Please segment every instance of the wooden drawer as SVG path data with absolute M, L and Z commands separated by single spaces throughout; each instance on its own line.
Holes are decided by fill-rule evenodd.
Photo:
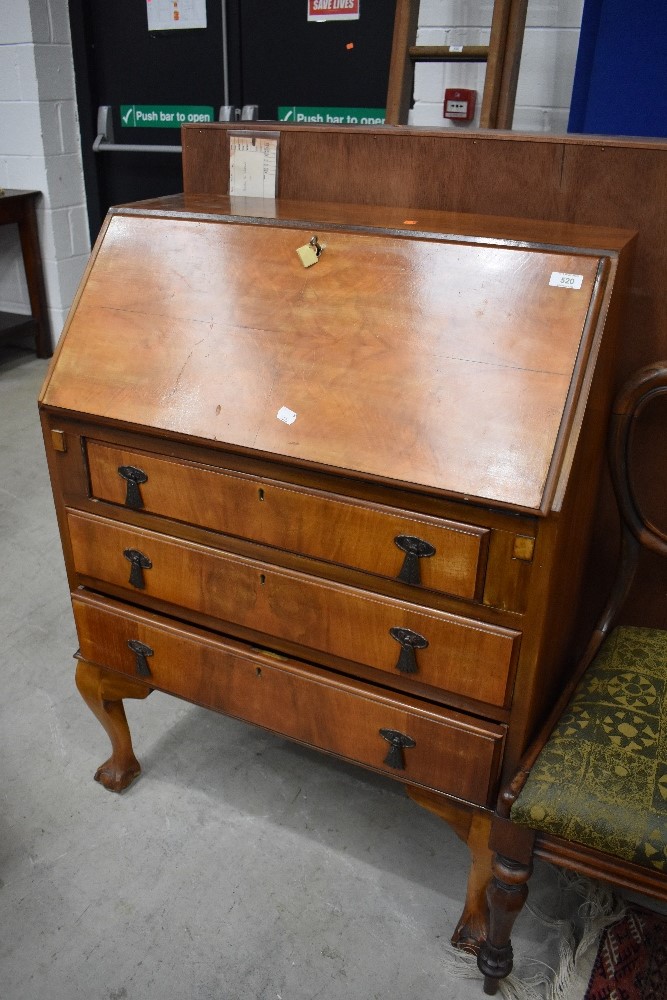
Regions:
M 272 566 L 84 514 L 69 512 L 68 521 L 76 571 L 87 579 L 128 589 L 136 600 L 144 595 L 226 622 L 394 674 L 414 675 L 419 681 L 462 696 L 499 706 L 505 705 L 518 646 L 519 632 L 421 607 Z M 138 552 L 149 565 L 131 582 L 133 569 L 126 552 Z
M 137 509 L 383 576 L 403 579 L 470 600 L 481 598 L 490 532 L 486 528 L 393 510 L 379 505 L 344 500 L 328 494 L 285 485 L 272 480 L 217 470 L 89 440 L 87 446 L 91 492 L 95 498 L 123 505 L 141 504 Z M 400 548 L 396 538 L 404 546 L 414 546 L 412 539 L 424 541 L 434 550 L 432 555 L 417 557 Z M 130 488 L 118 469 L 139 469 L 141 483 Z
M 73 603 L 82 656 L 91 661 L 134 676 L 144 677 L 151 686 L 250 722 L 309 745 L 383 772 L 404 782 L 423 785 L 482 806 L 490 805 L 501 758 L 505 729 L 401 695 L 390 695 L 367 685 L 237 643 L 208 636 L 203 630 L 179 628 L 155 615 L 128 610 L 117 604 L 74 594 Z M 393 750 L 382 730 L 407 736 L 415 745 Z M 139 659 L 127 644 L 134 639 L 152 651 L 137 668 Z

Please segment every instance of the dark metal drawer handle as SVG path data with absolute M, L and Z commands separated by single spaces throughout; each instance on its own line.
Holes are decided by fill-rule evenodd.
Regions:
M 416 741 L 412 738 L 395 730 L 387 729 L 380 729 L 379 734 L 391 745 L 387 755 L 384 759 L 384 763 L 393 768 L 399 770 L 405 770 L 404 749 L 412 748 L 416 746 Z
M 432 544 L 415 536 L 401 535 L 395 537 L 394 541 L 398 548 L 406 553 L 403 564 L 397 578 L 403 582 L 415 585 L 421 584 L 419 559 L 435 555 L 436 550 Z
M 425 637 L 414 631 L 406 628 L 398 627 L 391 627 L 389 631 L 390 636 L 400 644 L 401 648 L 396 666 L 397 671 L 406 674 L 413 674 L 418 672 L 418 668 L 415 651 L 417 649 L 423 649 L 429 647 L 429 642 Z
M 125 549 L 123 555 L 131 562 L 131 569 L 129 583 L 133 586 L 139 589 L 145 589 L 145 584 L 143 570 L 145 569 L 152 568 L 152 562 L 147 556 L 137 550 L 131 549 Z
M 149 646 L 135 639 L 127 640 L 128 647 L 134 652 L 136 659 L 135 669 L 138 676 L 151 677 L 151 671 L 147 662 L 147 657 L 154 655 L 154 650 Z
M 125 505 L 133 509 L 142 509 L 144 505 L 139 486 L 139 485 L 148 481 L 148 475 L 142 470 L 132 466 L 119 466 L 117 472 L 126 481 L 127 487 Z

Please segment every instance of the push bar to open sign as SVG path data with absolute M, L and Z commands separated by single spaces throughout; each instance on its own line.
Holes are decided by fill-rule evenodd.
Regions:
M 94 152 L 117 152 L 182 153 L 182 145 L 152 144 L 125 144 L 115 143 L 114 136 L 112 112 L 112 106 L 99 106 L 97 117 L 97 134 L 92 147 Z M 257 105 L 245 105 L 241 111 L 240 120 L 245 121 L 257 119 Z M 219 121 L 230 120 L 227 107 L 220 108 Z

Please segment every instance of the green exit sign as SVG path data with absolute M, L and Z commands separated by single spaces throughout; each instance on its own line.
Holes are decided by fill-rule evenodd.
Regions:
M 208 122 L 214 121 L 214 108 L 207 106 L 139 105 L 121 105 L 120 109 L 121 125 L 125 127 L 179 128 L 184 124 Z
M 278 110 L 278 120 L 286 122 L 328 124 L 354 124 L 373 125 L 384 124 L 385 118 L 385 108 L 357 108 L 280 106 Z

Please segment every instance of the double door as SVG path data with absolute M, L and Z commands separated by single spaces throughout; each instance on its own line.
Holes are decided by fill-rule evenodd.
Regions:
M 93 152 L 98 106 L 111 106 L 115 143 L 126 145 L 179 145 L 180 137 L 177 127 L 138 127 L 121 115 L 121 106 L 174 107 L 211 107 L 216 119 L 221 105 L 258 105 L 260 119 L 276 120 L 280 106 L 385 108 L 395 5 L 384 0 L 361 0 L 359 20 L 315 22 L 307 20 L 307 0 L 270 5 L 260 0 L 206 0 L 206 28 L 148 31 L 147 3 L 126 0 L 110 3 L 99 0 L 70 0 L 69 4 L 90 229 L 94 240 L 109 206 L 178 192 L 183 188 L 180 156 L 176 153 L 120 152 Z M 190 3 L 180 0 L 185 13 Z

